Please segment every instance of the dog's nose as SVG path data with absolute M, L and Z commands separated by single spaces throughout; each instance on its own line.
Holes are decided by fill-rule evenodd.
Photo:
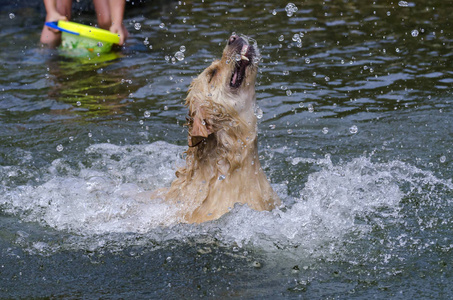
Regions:
M 229 38 L 228 43 L 228 45 L 230 45 L 234 42 L 239 38 L 237 35 L 233 35 Z

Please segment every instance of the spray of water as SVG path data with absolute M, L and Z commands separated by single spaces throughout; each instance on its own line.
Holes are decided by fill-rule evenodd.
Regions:
M 114 243 L 120 248 L 138 244 L 144 247 L 151 247 L 170 241 L 184 241 L 188 239 L 214 239 L 224 244 L 240 247 L 251 246 L 269 250 L 276 249 L 295 249 L 308 255 L 325 255 L 338 251 L 349 236 L 360 237 L 370 232 L 374 226 L 391 226 L 392 222 L 401 222 L 402 201 L 421 188 L 435 190 L 439 188 L 453 190 L 452 182 L 439 180 L 431 173 L 399 161 L 380 163 L 374 162 L 368 157 L 360 157 L 348 162 L 334 165 L 329 157 L 317 160 L 293 157 L 291 164 L 316 164 L 322 169 L 309 175 L 298 199 L 285 195 L 286 186 L 281 184 L 274 187 L 287 205 L 270 212 L 259 212 L 238 204 L 232 211 L 218 220 L 198 225 L 179 224 L 173 207 L 159 200 L 150 200 L 150 192 L 169 185 L 174 177 L 174 169 L 183 162 L 180 156 L 184 148 L 157 141 L 151 145 L 119 146 L 108 144 L 94 145 L 85 150 L 90 164 L 75 164 L 58 158 L 47 170 L 44 183 L 13 186 L 7 181 L 11 167 L 1 167 L 0 173 L 4 186 L 0 191 L 0 206 L 5 213 L 15 216 L 26 222 L 36 222 L 42 226 L 68 233 L 72 236 L 62 244 L 52 246 L 42 242 L 35 242 L 28 246 L 37 252 L 53 252 L 63 248 L 81 248 L 93 250 Z M 20 172 L 27 173 L 24 168 Z

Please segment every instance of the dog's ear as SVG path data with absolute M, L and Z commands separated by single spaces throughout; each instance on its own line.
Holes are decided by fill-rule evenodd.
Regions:
M 207 138 L 210 133 L 207 128 L 205 119 L 204 119 L 202 115 L 201 117 L 196 115 L 193 120 L 193 125 L 192 127 L 191 136 L 197 136 Z
M 189 146 L 194 146 L 196 145 L 204 139 L 208 137 L 212 132 L 210 129 L 210 127 L 207 123 L 206 116 L 203 109 L 199 108 L 194 111 L 191 112 L 192 122 L 191 127 L 189 127 L 189 138 L 188 142 Z

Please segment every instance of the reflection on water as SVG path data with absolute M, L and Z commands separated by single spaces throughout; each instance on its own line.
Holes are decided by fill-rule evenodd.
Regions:
M 76 112 L 81 116 L 85 118 L 92 118 L 98 116 L 122 113 L 121 107 L 127 105 L 131 100 L 127 98 L 139 87 L 132 85 L 132 80 L 124 79 L 128 77 L 126 73 L 122 70 L 115 69 L 115 62 L 123 56 L 120 52 L 116 52 L 104 53 L 100 55 L 92 55 L 84 57 L 76 56 L 74 57 L 62 50 L 59 50 L 54 53 L 52 58 L 47 61 L 48 66 L 47 71 L 46 78 L 51 81 L 51 87 L 48 93 L 48 98 L 74 106 L 69 114 Z
M 0 19 L 0 161 L 0 295 L 13 298 L 48 297 L 81 298 L 85 297 L 150 298 L 210 297 L 335 298 L 451 298 L 453 293 L 447 279 L 451 277 L 452 225 L 452 107 L 451 86 L 452 30 L 450 19 L 453 9 L 443 1 L 331 1 L 295 2 L 288 17 L 287 2 L 227 2 L 205 1 L 160 3 L 145 1 L 129 2 L 125 20 L 131 36 L 125 48 L 106 56 L 77 59 L 37 47 L 43 19 L 41 2 L 19 2 L 0 7 L 5 18 Z M 267 175 L 283 200 L 284 206 L 272 212 L 256 212 L 240 205 L 219 220 L 200 225 L 177 224 L 167 204 L 147 201 L 146 194 L 171 182 L 186 145 L 184 98 L 190 81 L 221 54 L 226 38 L 233 32 L 244 33 L 256 39 L 263 57 L 257 86 L 260 144 L 260 159 Z M 88 23 L 95 19 L 93 13 L 76 8 L 75 21 Z

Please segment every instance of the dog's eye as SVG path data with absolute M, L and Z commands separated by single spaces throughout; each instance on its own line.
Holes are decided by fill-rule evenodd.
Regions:
M 210 83 L 212 79 L 213 79 L 217 72 L 217 68 L 213 68 L 215 69 L 210 70 L 209 74 L 210 78 L 209 81 Z

